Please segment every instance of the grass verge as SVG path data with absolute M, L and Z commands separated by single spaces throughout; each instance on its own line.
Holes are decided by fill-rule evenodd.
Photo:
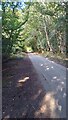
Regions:
M 68 58 L 66 58 L 66 56 L 62 54 L 58 53 L 54 54 L 51 52 L 43 52 L 45 53 L 41 53 L 41 55 L 48 58 L 53 61 L 54 61 L 59 64 L 64 65 L 62 66 L 68 67 Z

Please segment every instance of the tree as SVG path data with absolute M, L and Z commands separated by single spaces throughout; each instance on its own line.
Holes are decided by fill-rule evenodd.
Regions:
M 2 6 L 3 13 L 2 16 L 3 19 L 2 24 L 2 33 L 3 47 L 3 55 L 11 55 L 9 54 L 13 52 L 13 49 L 12 49 L 15 43 L 16 45 L 18 38 L 18 37 L 20 33 L 23 29 L 22 25 L 23 26 L 27 21 L 29 16 L 29 11 L 30 3 L 25 7 L 26 11 L 22 13 L 23 10 L 22 9 L 18 10 L 18 8 L 20 5 L 20 3 L 18 2 L 9 2 L 11 3 L 7 2 L 8 3 L 4 2 L 3 1 Z
M 65 24 L 67 24 L 67 17 L 65 17 L 66 15 L 67 9 L 67 3 L 63 2 L 51 2 L 47 3 L 41 2 L 41 4 L 38 2 L 24 2 L 24 7 L 21 2 L 16 2 L 6 3 L 6 2 L 2 4 L 3 14 L 3 24 L 2 28 L 3 44 L 3 53 L 8 53 L 9 50 L 9 54 L 16 50 L 21 49 L 23 51 L 25 51 L 26 46 L 28 46 L 32 48 L 34 52 L 35 51 L 41 52 L 46 51 L 52 51 L 54 53 L 59 53 L 57 52 L 64 54 L 65 52 L 66 43 L 65 34 L 66 28 Z

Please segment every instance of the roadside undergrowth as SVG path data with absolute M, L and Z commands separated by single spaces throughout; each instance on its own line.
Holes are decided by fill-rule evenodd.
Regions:
M 50 59 L 51 60 L 55 61 L 57 63 L 62 65 L 66 67 L 68 66 L 67 64 L 68 62 L 68 57 L 67 59 L 66 55 L 59 53 L 55 53 L 55 54 L 51 52 L 44 52 L 39 54 L 42 55 L 44 57 L 46 57 Z

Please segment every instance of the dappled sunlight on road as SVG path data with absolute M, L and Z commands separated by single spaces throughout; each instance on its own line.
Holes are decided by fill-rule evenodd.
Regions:
M 63 81 L 62 82 L 62 78 L 61 80 L 59 77 L 58 79 L 57 76 L 54 77 L 53 78 L 51 81 L 54 85 L 54 83 L 58 85 L 55 87 L 56 94 L 59 94 L 61 91 L 63 94 L 62 97 L 60 93 L 61 98 L 67 97 L 66 96 L 66 85 L 65 81 Z M 64 80 L 66 80 L 66 78 L 63 78 L 63 79 Z M 59 82 L 59 83 L 58 84 L 58 82 Z
M 52 78 L 54 79 L 58 78 L 56 77 L 56 76 Z
M 53 66 L 50 68 L 55 68 Z
M 10 118 L 9 114 L 8 116 L 7 114 L 4 118 L 4 120 L 6 120 Z
M 45 68 L 45 71 L 50 69 L 54 69 L 54 67 L 52 66 L 48 66 L 46 63 L 44 64 L 41 63 L 40 66 Z
M 48 61 L 51 63 L 55 63 L 55 62 L 51 60 L 52 61 Z
M 63 98 L 66 97 L 66 93 L 64 93 L 63 96 Z
M 48 58 L 44 58 L 47 60 L 48 60 Z
M 31 99 L 36 100 L 41 93 L 42 93 L 42 89 L 40 89 L 36 95 L 35 93 L 34 97 L 33 95 Z
M 37 71 L 37 72 L 39 75 L 39 79 L 41 83 L 46 91 L 47 94 L 49 90 L 50 91 L 54 91 L 54 99 L 55 99 L 59 102 L 56 104 L 60 104 L 58 105 L 57 106 L 57 113 L 59 114 L 60 118 L 66 117 L 66 68 L 63 66 L 54 62 L 55 61 L 52 61 L 47 58 L 45 58 L 39 55 L 38 56 L 36 55 L 32 55 L 34 56 L 29 55 L 29 57 L 31 60 L 34 66 Z M 41 108 L 42 109 L 43 107 L 44 112 L 47 111 L 47 106 L 46 104 L 42 106 L 41 107 L 38 111 L 37 111 L 35 115 L 38 116 L 36 115 L 42 114 Z M 49 104 L 51 105 L 50 102 Z
M 43 64 L 39 65 L 42 66 L 43 66 Z
M 19 83 L 27 81 L 29 78 L 30 77 L 26 77 L 23 79 L 18 81 Z
M 28 80 L 29 80 L 29 79 L 28 75 L 27 77 L 25 77 L 22 79 L 18 80 L 17 87 L 23 86 L 21 85 Z
M 55 98 L 54 98 L 54 92 L 48 92 L 44 97 L 41 103 L 40 108 L 38 111 L 35 112 L 35 115 L 37 118 L 41 114 L 43 115 L 43 117 L 50 117 L 50 118 L 56 118 L 57 117 L 56 110 L 58 108 L 59 105 L 58 105 L 58 101 L 57 100 L 55 100 Z M 45 116 L 44 115 L 45 115 Z
M 49 68 L 45 68 L 48 70 L 49 70 Z

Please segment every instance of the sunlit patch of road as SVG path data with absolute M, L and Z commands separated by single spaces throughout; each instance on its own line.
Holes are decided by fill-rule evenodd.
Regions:
M 34 54 L 31 53 L 29 54 L 28 55 L 34 66 L 39 76 L 39 80 L 46 91 L 46 95 L 44 96 L 45 100 L 42 100 L 42 104 L 39 106 L 41 106 L 39 110 L 39 111 L 36 112 L 36 117 L 39 113 L 43 113 L 41 114 L 46 113 L 47 115 L 47 111 L 50 111 L 50 117 L 55 118 L 53 117 L 58 118 L 56 117 L 61 118 L 65 118 L 66 116 L 66 68 L 63 66 L 58 64 L 53 61 L 51 61 L 47 58 L 45 58 L 41 56 Z

